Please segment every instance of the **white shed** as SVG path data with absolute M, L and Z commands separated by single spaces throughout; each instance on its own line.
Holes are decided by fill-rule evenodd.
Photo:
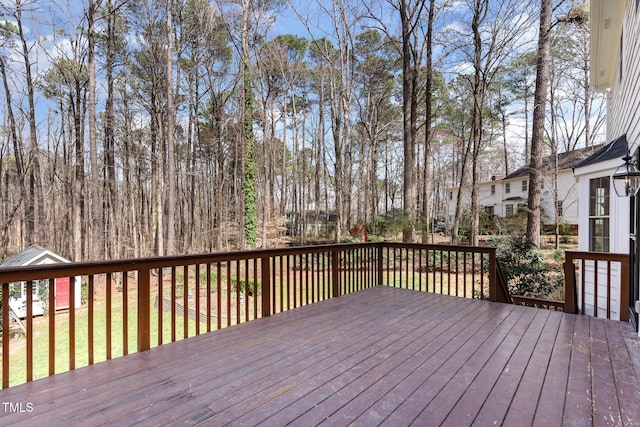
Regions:
M 64 263 L 69 263 L 69 260 L 48 250 L 33 244 L 21 252 L 6 259 L 0 266 L 0 268 L 11 268 L 36 265 Z M 66 309 L 70 308 L 70 282 L 69 278 L 57 278 L 55 281 L 55 310 Z M 10 306 L 20 319 L 26 317 L 26 303 L 27 299 L 25 282 L 20 282 L 15 284 L 18 290 L 10 297 Z M 48 285 L 48 281 L 36 281 L 33 286 L 33 315 L 44 315 L 44 301 L 41 300 L 39 290 L 44 290 Z M 75 296 L 74 307 L 78 308 L 81 304 L 81 282 L 79 277 L 76 277 L 74 282 L 75 290 Z

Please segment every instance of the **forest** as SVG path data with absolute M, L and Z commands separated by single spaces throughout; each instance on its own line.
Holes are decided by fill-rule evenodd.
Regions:
M 196 253 L 342 240 L 355 224 L 365 224 L 370 234 L 409 241 L 427 241 L 434 223 L 442 220 L 448 187 L 476 186 L 496 174 L 505 175 L 538 157 L 602 143 L 605 112 L 603 97 L 589 88 L 589 4 L 576 0 L 242 0 L 1 0 L 0 5 L 0 121 L 0 260 L 35 243 L 75 261 Z M 469 243 L 477 243 L 479 208 L 476 200 L 466 214 L 460 206 L 451 225 L 452 241 L 457 241 L 460 221 L 471 218 Z M 535 115 L 536 70 L 546 69 L 543 102 Z M 541 22 L 548 22 L 549 55 L 540 55 Z

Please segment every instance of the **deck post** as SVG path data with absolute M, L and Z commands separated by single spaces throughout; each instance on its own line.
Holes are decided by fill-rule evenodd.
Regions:
M 489 264 L 488 268 L 489 274 L 489 300 L 494 302 L 498 301 L 497 294 L 497 261 L 495 249 L 489 252 Z
M 272 314 L 271 299 L 271 286 L 270 282 L 271 274 L 270 264 L 271 258 L 269 257 L 262 257 L 261 260 L 262 280 L 261 284 L 262 304 L 262 317 L 267 317 Z
M 380 286 L 384 285 L 383 280 L 383 265 L 384 251 L 384 247 L 382 243 L 379 243 L 377 247 L 377 285 Z
M 576 283 L 573 256 L 571 252 L 567 251 L 565 252 L 564 273 L 565 297 L 564 312 L 566 313 L 577 314 L 577 308 L 575 294 L 576 296 Z
M 339 267 L 339 250 L 333 249 L 331 253 L 331 266 L 332 288 L 332 297 L 336 297 L 340 296 L 340 285 L 339 280 L 340 282 Z
M 150 349 L 150 319 L 151 315 L 150 308 L 150 273 L 149 269 L 143 269 L 137 271 L 138 277 L 138 290 L 137 294 L 138 304 L 138 313 L 137 318 L 138 322 L 137 333 L 137 343 L 138 351 L 145 351 Z

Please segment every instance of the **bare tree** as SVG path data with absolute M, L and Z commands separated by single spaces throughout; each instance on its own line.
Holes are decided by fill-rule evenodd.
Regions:
M 538 56 L 536 68 L 536 85 L 534 99 L 533 129 L 532 133 L 529 184 L 527 226 L 526 237 L 538 247 L 540 244 L 541 212 L 540 207 L 541 187 L 543 182 L 542 169 L 542 153 L 544 141 L 544 130 L 549 74 L 551 36 L 552 0 L 541 0 L 540 19 L 538 47 Z

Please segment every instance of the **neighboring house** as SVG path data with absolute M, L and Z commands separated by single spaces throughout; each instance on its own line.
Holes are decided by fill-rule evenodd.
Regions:
M 543 186 L 541 192 L 541 207 L 544 224 L 555 224 L 556 218 L 556 201 L 559 215 L 559 223 L 578 227 L 578 188 L 573 173 L 573 168 L 601 147 L 588 147 L 568 152 L 560 153 L 556 156 L 548 156 L 543 158 Z M 529 165 L 520 168 L 505 177 L 494 176 L 491 181 L 479 183 L 479 204 L 488 214 L 502 217 L 512 214 L 517 213 L 519 208 L 526 206 L 528 198 L 529 186 Z M 458 188 L 449 188 L 447 196 L 447 224 L 452 225 L 455 212 Z M 461 206 L 468 209 L 471 204 L 471 187 L 463 187 Z M 557 188 L 557 197 L 554 196 Z
M 6 259 L 0 266 L 2 268 L 30 266 L 48 264 L 69 263 L 70 261 L 50 251 L 33 244 L 23 251 L 13 256 Z M 69 308 L 70 304 L 70 278 L 59 278 L 55 280 L 55 300 L 56 310 L 65 309 Z M 26 303 L 27 299 L 25 282 L 20 282 L 15 284 L 17 290 L 11 295 L 9 304 L 18 317 L 22 318 L 26 317 Z M 33 286 L 33 315 L 44 315 L 45 302 L 39 297 L 45 293 L 48 285 L 48 281 L 37 281 Z M 79 278 L 75 278 L 75 307 L 81 306 L 81 287 Z
M 630 152 L 637 161 L 640 138 L 640 42 L 640 0 L 591 0 L 591 85 L 593 89 L 607 94 L 607 140 L 611 142 L 599 152 L 575 168 L 575 175 L 579 183 L 581 205 L 580 210 L 579 249 L 586 251 L 630 253 L 632 262 L 629 302 L 630 317 L 637 327 L 638 319 L 636 301 L 640 300 L 638 283 L 639 271 L 638 262 L 640 251 L 636 241 L 639 222 L 640 197 L 618 197 L 614 190 L 613 177 L 617 167 L 623 163 L 622 157 Z M 593 272 L 585 271 L 586 281 L 593 280 Z M 619 298 L 620 290 L 614 287 L 611 292 Z M 585 300 L 588 312 L 589 300 L 594 295 L 586 295 Z M 611 304 L 618 303 L 613 297 Z

